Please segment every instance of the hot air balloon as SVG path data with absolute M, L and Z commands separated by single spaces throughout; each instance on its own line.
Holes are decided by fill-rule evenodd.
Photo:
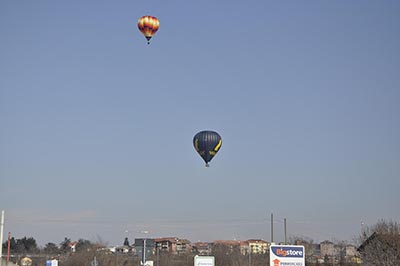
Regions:
M 159 24 L 159 20 L 156 17 L 152 16 L 142 16 L 138 21 L 138 27 L 147 40 L 147 43 L 150 44 L 150 40 L 155 33 L 156 33 L 159 28 L 160 22 Z
M 222 144 L 222 139 L 220 135 L 216 132 L 212 131 L 201 131 L 194 136 L 193 140 L 193 144 L 195 149 L 201 157 L 202 157 L 206 164 L 206 167 L 209 167 L 209 163 L 219 150 Z

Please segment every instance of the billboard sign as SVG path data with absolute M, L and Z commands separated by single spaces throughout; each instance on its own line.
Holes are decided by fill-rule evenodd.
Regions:
M 305 253 L 304 246 L 296 245 L 271 245 L 270 248 L 270 265 L 273 266 L 305 266 Z
M 154 264 L 152 260 L 147 260 L 144 265 L 145 266 L 153 266 Z M 143 266 L 143 263 L 142 264 Z
M 197 254 L 194 258 L 194 266 L 215 266 L 215 260 L 214 256 L 199 256 Z
M 58 266 L 58 260 L 54 259 L 52 260 L 46 260 L 46 266 Z

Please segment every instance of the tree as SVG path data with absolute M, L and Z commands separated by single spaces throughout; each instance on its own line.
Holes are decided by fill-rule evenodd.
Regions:
M 125 239 L 123 245 L 126 246 L 130 246 L 129 242 L 128 237 L 125 237 Z
M 89 240 L 79 239 L 77 244 L 76 247 L 76 251 L 83 251 L 91 248 L 93 245 Z
M 76 252 L 70 256 L 66 256 L 66 260 L 63 263 L 64 266 L 74 266 L 91 265 L 96 257 L 97 264 L 101 266 L 107 265 L 117 266 L 116 261 L 116 257 L 109 254 L 101 250 L 102 245 L 98 243 L 91 243 L 90 241 L 83 239 L 79 239 L 76 245 Z M 120 265 L 121 259 L 118 260 L 118 265 Z M 68 242 L 67 240 L 63 242 Z
M 57 254 L 59 253 L 59 249 L 57 245 L 54 243 L 49 242 L 49 243 L 46 244 L 43 250 L 45 253 L 50 254 Z
M 331 265 L 329 256 L 327 255 L 325 255 L 324 258 L 324 266 L 330 266 Z
M 292 243 L 296 245 L 300 245 L 304 246 L 305 252 L 305 260 L 309 263 L 310 263 L 314 260 L 313 256 L 315 252 L 315 249 L 314 240 L 310 238 L 302 236 L 291 236 L 289 239 L 290 243 Z
M 69 246 L 71 242 L 72 241 L 68 238 L 66 237 L 65 236 L 64 241 L 63 240 L 60 244 L 60 251 L 65 253 L 70 251 L 70 247 Z
M 381 220 L 379 222 L 366 230 L 365 234 L 370 236 L 366 239 L 363 242 L 358 249 L 365 265 L 395 266 L 397 266 L 400 260 L 400 226 L 397 222 Z M 364 235 L 360 235 L 360 239 L 364 239 Z
M 29 238 L 25 237 L 20 239 L 16 239 L 12 236 L 10 239 L 10 252 L 19 254 L 26 253 L 37 253 L 38 249 L 36 241 L 34 238 L 30 237 Z M 8 249 L 8 241 L 7 241 L 3 243 L 3 249 Z
M 346 261 L 346 248 L 347 244 L 346 241 L 340 241 L 336 243 L 336 247 L 339 257 L 339 266 L 344 266 Z
M 30 238 L 25 237 L 20 239 L 16 239 L 13 237 L 11 238 L 10 239 L 10 252 L 13 253 L 21 254 L 26 253 L 32 253 L 30 254 L 37 253 L 39 250 L 36 241 L 33 237 L 28 237 Z M 3 243 L 3 249 L 8 249 L 8 241 L 7 241 Z
M 221 266 L 226 266 L 235 265 L 233 266 L 249 265 L 249 259 L 251 259 L 248 254 L 244 257 L 240 252 L 240 248 L 238 244 L 237 245 L 225 244 L 215 243 L 212 248 L 212 254 L 215 258 L 215 264 Z
M 10 240 L 10 250 L 11 252 L 15 252 L 16 248 L 16 239 L 13 237 L 11 237 Z M 4 242 L 3 245 L 3 250 L 7 250 L 8 248 L 8 240 Z

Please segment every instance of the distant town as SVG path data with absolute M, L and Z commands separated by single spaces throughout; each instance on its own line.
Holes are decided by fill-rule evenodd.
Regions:
M 382 220 L 372 227 L 368 228 L 360 234 L 359 244 L 354 245 L 341 241 L 334 242 L 326 240 L 319 243 L 313 243 L 313 240 L 303 239 L 299 237 L 283 243 L 275 243 L 260 239 L 234 240 L 217 240 L 210 242 L 194 242 L 178 237 L 136 238 L 131 242 L 128 237 L 121 239 L 121 245 L 110 246 L 100 241 L 94 243 L 84 239 L 72 240 L 67 237 L 59 244 L 49 242 L 43 247 L 39 247 L 33 237 L 14 238 L 9 234 L 7 239 L 2 244 L 0 266 L 12 266 L 16 265 L 27 266 L 79 266 L 83 265 L 94 266 L 126 266 L 130 265 L 141 266 L 192 266 L 198 257 L 215 259 L 215 264 L 208 266 L 271 266 L 282 265 L 270 262 L 274 248 L 279 247 L 281 255 L 285 248 L 297 248 L 301 249 L 301 256 L 305 263 L 301 266 L 332 266 L 336 265 L 343 266 L 360 266 L 381 265 L 398 266 L 400 259 L 400 227 L 397 222 Z
M 176 237 L 146 238 L 135 238 L 131 244 L 127 236 L 121 243 L 121 245 L 109 247 L 99 243 L 94 244 L 87 240 L 80 239 L 76 241 L 72 241 L 66 237 L 60 244 L 48 243 L 42 248 L 38 248 L 34 239 L 26 237 L 22 239 L 17 239 L 11 238 L 9 243 L 3 243 L 3 250 L 9 249 L 9 259 L 19 262 L 24 257 L 30 257 L 34 260 L 44 256 L 47 258 L 55 258 L 61 261 L 66 260 L 66 256 L 73 256 L 91 248 L 96 247 L 96 251 L 104 255 L 113 256 L 117 255 L 122 259 L 131 257 L 140 260 L 144 255 L 152 261 L 159 262 L 165 260 L 166 256 L 180 258 L 197 255 L 204 256 L 222 256 L 240 258 L 244 261 L 246 266 L 253 260 L 252 265 L 256 265 L 262 261 L 267 262 L 268 258 L 269 248 L 272 243 L 262 239 L 234 240 L 218 240 L 211 242 L 194 242 Z M 329 241 L 324 241 L 317 244 L 307 241 L 299 239 L 294 241 L 291 245 L 301 245 L 305 247 L 306 257 L 309 264 L 317 265 L 325 263 L 332 263 L 330 265 L 336 265 L 340 263 L 346 263 L 346 265 L 360 265 L 362 262 L 360 254 L 355 245 L 345 244 L 344 242 L 336 243 Z M 286 243 L 276 243 L 283 245 Z M 164 265 L 159 263 L 158 266 Z

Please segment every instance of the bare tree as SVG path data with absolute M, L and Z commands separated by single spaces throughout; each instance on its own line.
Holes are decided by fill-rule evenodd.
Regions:
M 230 246 L 222 244 L 214 244 L 212 250 L 212 254 L 215 258 L 215 263 L 216 265 L 225 266 L 235 265 L 236 266 L 243 266 L 243 261 L 241 260 L 241 256 L 242 257 L 240 253 L 239 246 Z
M 398 266 L 400 259 L 400 226 L 397 222 L 382 220 L 376 224 L 366 230 L 366 235 L 370 235 L 361 245 L 358 250 L 359 250 L 365 265 L 368 266 L 374 265 L 387 266 Z M 364 237 L 363 235 L 359 237 L 362 239 Z
M 346 264 L 346 249 L 347 245 L 348 245 L 346 241 L 340 240 L 334 240 L 336 250 L 339 266 L 345 266 Z
M 297 245 L 301 245 L 304 246 L 305 252 L 305 260 L 309 263 L 313 262 L 314 260 L 313 256 L 315 252 L 315 247 L 314 240 L 310 238 L 302 236 L 291 236 L 289 239 L 290 243 Z

